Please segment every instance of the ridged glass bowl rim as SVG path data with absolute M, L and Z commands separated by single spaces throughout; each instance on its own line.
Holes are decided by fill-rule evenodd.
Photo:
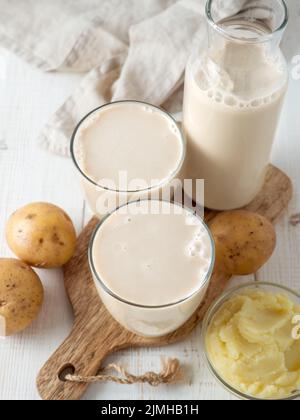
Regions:
M 172 302 L 160 305 L 145 305 L 131 302 L 114 293 L 105 283 L 98 274 L 93 259 L 93 248 L 95 239 L 103 224 L 115 213 L 120 209 L 135 203 L 146 202 L 146 201 L 151 202 L 170 203 L 169 201 L 160 199 L 143 199 L 139 200 L 131 201 L 119 207 L 104 217 L 96 227 L 89 242 L 88 253 L 88 258 L 90 269 L 93 275 L 94 279 L 96 279 L 103 291 L 118 301 L 130 306 L 145 309 L 158 309 L 169 308 L 185 302 L 191 299 L 199 293 L 199 292 L 207 287 L 212 276 L 215 263 L 215 243 L 211 232 L 204 219 L 197 214 L 190 208 L 175 202 L 170 204 L 178 205 L 191 214 L 197 217 L 201 222 L 209 236 L 212 252 L 210 266 L 202 284 L 191 294 L 175 302 Z
M 249 289 L 258 288 L 276 288 L 282 292 L 286 292 L 300 301 L 300 293 L 290 288 L 280 284 L 272 282 L 249 282 L 242 285 L 231 288 L 224 293 L 215 301 L 213 303 L 208 310 L 202 324 L 201 340 L 203 356 L 209 370 L 216 380 L 228 391 L 240 399 L 245 400 L 263 400 L 268 401 L 275 400 L 294 400 L 300 397 L 300 390 L 289 397 L 277 399 L 268 399 L 258 398 L 252 395 L 244 393 L 229 384 L 217 371 L 210 360 L 206 346 L 206 334 L 211 321 L 223 304 L 238 293 Z
M 94 109 L 84 116 L 77 125 L 72 135 L 70 145 L 70 153 L 73 163 L 78 171 L 84 179 L 96 187 L 102 190 L 114 193 L 124 194 L 143 193 L 150 192 L 166 185 L 175 178 L 180 172 L 186 159 L 186 140 L 182 130 L 178 123 L 172 115 L 161 107 L 143 101 L 133 100 L 120 100 L 118 101 L 108 102 Z M 96 182 L 84 172 L 80 165 L 76 156 L 75 147 L 75 143 L 79 129 L 86 120 L 94 114 L 107 108 L 122 104 L 125 105 L 134 104 L 148 106 L 155 109 L 165 116 L 170 121 L 175 124 L 178 130 L 182 149 L 182 154 L 179 162 L 177 166 L 168 177 L 163 179 L 158 183 L 142 189 L 130 190 L 113 189 Z

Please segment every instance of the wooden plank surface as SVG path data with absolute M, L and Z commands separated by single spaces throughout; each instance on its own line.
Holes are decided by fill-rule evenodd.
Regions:
M 72 217 L 79 232 L 90 217 L 69 161 L 63 158 L 52 156 L 37 147 L 36 138 L 43 125 L 57 108 L 77 85 L 81 76 L 50 73 L 44 74 L 27 65 L 12 55 L 0 50 L 0 250 L 1 257 L 11 255 L 4 239 L 4 224 L 10 213 L 23 204 L 36 200 L 48 200 L 63 207 Z M 40 368 L 70 332 L 73 319 L 72 312 L 65 294 L 61 271 L 39 271 L 46 289 L 45 303 L 41 315 L 29 329 L 15 337 L 0 341 L 0 399 L 40 399 L 34 382 Z M 220 399 L 227 400 L 233 398 L 212 379 L 203 362 L 200 347 L 200 328 L 198 327 L 186 341 L 160 349 L 141 349 L 129 351 L 121 351 L 107 360 L 120 362 L 137 375 L 149 370 L 160 370 L 160 354 L 172 357 L 178 357 L 186 366 L 189 384 L 155 388 L 144 385 L 127 386 L 112 384 L 95 384 L 89 387 L 86 399 L 182 399 Z M 294 181 L 294 197 L 287 214 L 277 226 L 278 244 L 275 254 L 266 267 L 257 274 L 258 279 L 279 282 L 300 290 L 300 225 L 292 226 L 289 222 L 290 217 L 300 212 L 300 80 L 292 77 L 272 161 L 286 172 Z M 291 11 L 291 21 L 284 44 L 284 51 L 291 63 L 292 58 L 300 54 L 300 37 L 299 26 L 300 2 L 288 0 Z M 250 280 L 236 278 L 233 283 Z

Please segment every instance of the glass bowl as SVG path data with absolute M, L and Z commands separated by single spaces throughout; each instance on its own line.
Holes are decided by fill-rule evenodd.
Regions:
M 231 289 L 222 295 L 219 299 L 214 302 L 208 311 L 203 321 L 202 334 L 202 345 L 205 361 L 211 373 L 218 382 L 229 392 L 240 399 L 245 400 L 294 400 L 300 398 L 300 389 L 288 397 L 284 398 L 260 398 L 243 392 L 235 387 L 224 379 L 216 369 L 210 359 L 206 344 L 206 336 L 210 325 L 217 313 L 224 304 L 226 302 L 233 297 L 241 294 L 247 290 L 256 289 L 262 290 L 268 292 L 285 294 L 291 301 L 300 306 L 300 295 L 298 292 L 294 291 L 289 288 L 279 284 L 264 282 L 251 282 Z M 291 326 L 291 332 L 292 330 L 292 324 Z

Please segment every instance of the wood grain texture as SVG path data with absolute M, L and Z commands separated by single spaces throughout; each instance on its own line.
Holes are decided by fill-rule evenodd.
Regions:
M 219 272 L 216 266 L 206 297 L 193 317 L 183 326 L 175 332 L 163 338 L 150 339 L 138 336 L 126 330 L 113 319 L 107 311 L 101 301 L 93 282 L 88 263 L 87 250 L 91 235 L 98 223 L 98 218 L 92 218 L 79 237 L 76 253 L 64 270 L 65 286 L 74 311 L 75 319 L 73 330 L 67 339 L 59 348 L 40 371 L 37 380 L 38 389 L 42 398 L 48 400 L 58 400 L 79 399 L 87 388 L 87 384 L 79 384 L 61 381 L 59 374 L 65 366 L 72 365 L 78 375 L 88 376 L 97 374 L 105 358 L 111 353 L 124 348 L 141 347 L 164 346 L 184 339 L 189 336 L 202 319 L 211 304 L 225 289 L 231 277 Z M 277 168 L 270 166 L 263 190 L 246 209 L 257 212 L 275 222 L 287 207 L 292 197 L 292 185 L 290 179 Z M 218 214 L 207 210 L 205 218 L 208 223 Z

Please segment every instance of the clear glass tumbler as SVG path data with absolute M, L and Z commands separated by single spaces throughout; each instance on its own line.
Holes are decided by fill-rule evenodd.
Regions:
M 173 117 L 162 109 L 152 105 L 143 102 L 126 100 L 106 104 L 92 111 L 84 117 L 76 127 L 71 140 L 71 156 L 79 177 L 86 197 L 90 207 L 94 214 L 100 218 L 100 219 L 117 208 L 131 201 L 153 197 L 168 197 L 173 198 L 174 192 L 178 190 L 181 194 L 182 189 L 183 175 L 182 171 L 186 153 L 186 143 L 181 131 Z M 148 187 L 144 185 L 133 189 L 130 185 L 132 180 L 127 179 L 127 173 L 130 168 L 120 168 L 120 173 L 122 172 L 127 180 L 123 188 L 117 188 L 95 180 L 84 168 L 82 155 L 91 151 L 83 150 L 84 146 L 81 143 L 80 132 L 85 130 L 95 119 L 100 118 L 102 114 L 111 109 L 120 106 L 126 111 L 126 108 L 134 106 L 138 108 L 146 108 L 150 110 L 149 114 L 153 115 L 158 113 L 168 121 L 175 131 L 181 144 L 181 156 L 178 164 L 166 179 L 157 179 L 157 174 L 155 173 L 156 163 L 153 156 L 146 161 L 139 164 L 153 166 L 153 179 L 156 182 Z M 112 130 L 118 130 L 118 119 Z M 135 150 L 131 151 L 128 146 L 128 153 L 135 153 Z M 106 142 L 110 141 L 109 134 Z M 126 135 L 124 135 L 124 142 L 126 142 Z M 101 160 L 99 156 L 99 165 L 101 165 Z M 111 158 L 113 161 L 114 157 L 112 154 Z M 95 154 L 96 147 L 93 151 Z
M 118 211 L 123 212 L 129 206 L 135 206 L 138 202 L 132 202 L 116 210 L 102 220 L 94 232 L 90 242 L 88 253 L 90 269 L 95 283 L 96 288 L 103 303 L 112 316 L 124 327 L 129 330 L 138 335 L 146 337 L 159 337 L 164 336 L 176 330 L 189 320 L 205 297 L 207 289 L 209 285 L 215 262 L 215 250 L 213 238 L 208 228 L 200 217 L 191 210 L 187 208 L 183 207 L 185 211 L 198 220 L 199 226 L 202 226 L 209 244 L 211 254 L 208 267 L 204 277 L 199 273 L 199 284 L 196 290 L 187 296 L 183 294 L 182 298 L 174 302 L 167 301 L 157 305 L 144 304 L 146 299 L 147 293 L 152 293 L 151 282 L 147 285 L 148 289 L 144 291 L 144 302 L 139 301 L 131 302 L 123 296 L 116 293 L 107 283 L 115 278 L 110 276 L 107 278 L 99 273 L 99 264 L 97 261 L 99 238 L 102 229 L 111 218 L 115 221 L 114 217 Z M 140 264 L 140 262 L 132 251 L 128 251 L 126 258 L 134 264 Z M 163 204 L 167 202 L 152 200 L 143 200 L 143 204 L 147 202 L 150 210 L 155 204 Z M 177 204 L 167 203 L 170 207 L 170 214 L 172 214 Z M 154 260 L 163 260 L 164 256 L 158 253 Z M 108 248 L 110 238 L 106 233 L 105 239 L 109 242 L 103 244 Z M 173 279 L 167 278 L 166 281 L 169 282 Z M 128 273 L 123 273 L 125 279 Z M 143 248 L 143 242 L 139 245 Z M 118 264 L 117 258 L 114 264 Z M 168 219 L 168 214 L 164 216 Z M 195 264 L 192 260 L 190 264 Z
M 206 16 L 208 24 L 207 45 L 195 51 L 190 59 L 186 70 L 183 125 L 187 141 L 186 174 L 188 178 L 205 179 L 205 207 L 217 210 L 228 210 L 243 207 L 253 200 L 263 185 L 270 158 L 275 135 L 288 82 L 287 64 L 280 49 L 280 42 L 288 21 L 288 12 L 284 0 L 239 0 L 232 2 L 221 0 L 208 0 L 206 8 Z

